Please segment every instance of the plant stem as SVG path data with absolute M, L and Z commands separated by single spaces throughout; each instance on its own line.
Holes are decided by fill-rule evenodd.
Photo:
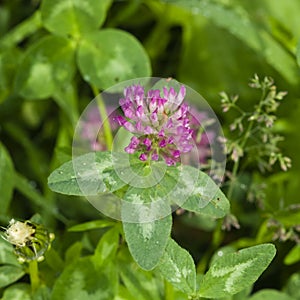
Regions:
M 174 300 L 174 292 L 173 287 L 170 283 L 165 280 L 164 282 L 165 284 L 165 300 Z
M 36 11 L 32 16 L 27 19 L 26 19 L 14 28 L 3 37 L 0 43 L 0 46 L 10 48 L 14 46 L 19 43 L 42 27 L 41 15 L 40 11 Z
M 29 273 L 31 285 L 32 292 L 36 291 L 39 286 L 40 282 L 40 280 L 38 274 L 38 264 L 37 260 L 33 260 L 29 262 Z
M 92 89 L 97 102 L 98 107 L 101 119 L 102 119 L 102 124 L 104 132 L 104 136 L 106 144 L 107 150 L 111 150 L 112 148 L 113 138 L 111 129 L 105 104 L 102 97 L 101 96 L 99 91 L 98 88 L 93 85 L 91 85 L 91 87 Z
M 232 180 L 231 180 L 227 195 L 227 197 L 230 201 L 232 196 L 234 185 L 235 185 L 236 177 L 238 171 L 240 159 L 238 158 L 234 163 L 234 165 L 232 171 Z M 243 150 L 244 149 L 249 137 L 250 137 L 252 129 L 253 129 L 254 121 L 255 120 L 251 120 L 241 142 L 240 146 Z M 261 109 L 262 102 L 266 95 L 266 87 L 263 87 L 262 90 L 262 95 L 257 108 L 257 112 L 259 113 Z

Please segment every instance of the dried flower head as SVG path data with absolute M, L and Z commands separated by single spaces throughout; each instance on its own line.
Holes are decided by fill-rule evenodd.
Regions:
M 9 223 L 8 227 L 2 229 L 5 229 L 4 233 L 3 238 L 14 246 L 16 254 L 18 255 L 19 260 L 23 262 L 33 260 L 43 260 L 43 256 L 50 246 L 50 242 L 54 239 L 54 235 L 48 232 L 43 225 L 36 224 L 30 221 L 21 222 L 13 219 Z
M 9 223 L 9 225 L 5 232 L 5 234 L 4 238 L 9 242 L 14 245 L 18 247 L 24 247 L 31 239 L 35 231 L 34 228 L 27 223 L 25 223 L 12 219 Z
M 125 149 L 126 152 L 131 154 L 136 152 L 140 153 L 139 159 L 143 161 L 150 160 L 158 161 L 161 156 L 164 159 L 167 165 L 173 165 L 178 162 L 182 153 L 187 153 L 191 151 L 193 147 L 193 141 L 192 137 L 193 131 L 190 127 L 189 113 L 189 106 L 183 102 L 186 92 L 185 86 L 182 86 L 177 94 L 173 87 L 168 89 L 164 87 L 162 97 L 159 90 L 149 90 L 147 94 L 141 85 L 132 85 L 124 89 L 124 98 L 120 99 L 120 104 L 125 116 L 119 116 L 115 118 L 117 122 L 127 130 L 134 134 L 129 144 Z

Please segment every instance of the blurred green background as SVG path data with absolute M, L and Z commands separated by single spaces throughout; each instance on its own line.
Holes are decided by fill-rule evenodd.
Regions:
M 255 179 L 266 184 L 265 210 L 261 210 L 253 204 L 247 203 L 242 194 L 236 196 L 232 206 L 242 226 L 241 230 L 229 233 L 224 241 L 248 245 L 252 243 L 249 239 L 257 239 L 259 227 L 261 241 L 271 240 L 264 222 L 270 218 L 278 219 L 286 229 L 300 224 L 300 215 L 298 211 L 289 212 L 288 208 L 292 205 L 299 208 L 300 166 L 300 112 L 299 97 L 300 33 L 300 0 L 200 0 L 148 1 L 137 0 L 125 1 L 93 0 L 92 10 L 87 8 L 90 1 L 75 1 L 73 6 L 62 0 L 3 0 L 0 4 L 0 219 L 3 226 L 12 218 L 28 219 L 37 212 L 41 214 L 45 223 L 58 231 L 57 240 L 62 242 L 62 248 L 71 241 L 65 238 L 65 226 L 96 218 L 100 215 L 84 199 L 53 194 L 47 186 L 47 177 L 54 168 L 71 158 L 71 148 L 74 129 L 81 112 L 94 97 L 95 90 L 103 90 L 117 82 L 138 77 L 172 77 L 196 90 L 206 99 L 219 117 L 225 134 L 230 136 L 229 125 L 233 120 L 221 110 L 219 93 L 223 91 L 240 95 L 240 105 L 249 110 L 257 103 L 259 95 L 248 87 L 248 81 L 255 74 L 273 77 L 278 88 L 288 92 L 279 109 L 279 115 L 274 130 L 286 138 L 281 144 L 282 151 L 292 159 L 292 169 L 278 174 L 279 168 L 270 173 L 261 175 L 255 166 L 247 167 L 240 176 L 242 182 L 247 184 Z M 174 225 L 174 235 L 198 260 L 212 238 L 212 229 L 204 224 L 178 217 Z M 295 243 L 279 244 L 283 251 L 278 258 L 278 264 L 270 271 L 273 275 L 281 273 L 270 285 L 280 287 L 285 283 L 287 277 L 299 268 L 299 263 L 287 267 L 282 264 L 283 259 Z

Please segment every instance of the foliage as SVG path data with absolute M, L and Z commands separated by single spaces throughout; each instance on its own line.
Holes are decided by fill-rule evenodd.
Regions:
M 30 1 L 4 0 L 0 5 L 0 218 L 6 240 L 9 221 L 13 219 L 27 221 L 34 229 L 30 241 L 39 247 L 42 232 L 47 239 L 43 261 L 31 260 L 20 263 L 15 254 L 35 251 L 31 244 L 13 246 L 0 237 L 0 299 L 169 299 L 299 299 L 300 228 L 299 184 L 299 99 L 300 23 L 298 13 L 300 5 L 298 0 L 279 1 L 195 0 L 136 0 L 130 1 L 96 0 L 34 0 Z M 72 160 L 72 140 L 80 114 L 95 96 L 98 101 L 100 115 L 104 120 L 105 110 L 98 96 L 99 92 L 126 80 L 150 76 L 175 78 L 202 94 L 220 119 L 226 140 L 227 167 L 222 185 L 218 186 L 204 170 L 189 166 L 168 166 L 160 185 L 149 188 L 139 188 L 136 183 L 151 183 L 163 166 L 162 161 L 146 163 L 133 153 L 129 163 L 137 175 L 122 180 L 113 167 L 114 157 L 110 150 L 110 125 L 105 124 L 103 135 L 107 151 L 85 153 Z M 120 210 L 124 222 L 108 218 L 98 212 L 86 199 L 87 190 L 91 198 L 108 199 L 107 209 L 116 209 L 107 194 L 122 198 L 126 204 Z M 153 202 L 162 198 L 168 200 L 157 208 L 155 221 L 147 215 Z M 132 204 L 141 203 L 141 211 L 131 211 Z M 191 98 L 191 104 L 201 110 L 200 104 Z M 56 233 L 51 246 L 49 233 Z M 129 217 L 144 222 L 130 222 Z M 131 137 L 123 135 L 125 143 Z M 129 166 L 120 164 L 123 171 Z

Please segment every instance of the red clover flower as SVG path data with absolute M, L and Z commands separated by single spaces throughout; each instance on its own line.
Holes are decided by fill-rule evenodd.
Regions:
M 152 160 L 157 161 L 161 156 L 169 166 L 174 165 L 179 161 L 181 154 L 187 153 L 191 151 L 193 147 L 193 131 L 190 127 L 189 110 L 189 106 L 183 101 L 186 93 L 185 87 L 181 86 L 177 94 L 173 87 L 168 89 L 164 87 L 162 97 L 159 90 L 149 90 L 147 94 L 141 85 L 132 85 L 124 89 L 124 98 L 121 98 L 119 102 L 125 116 L 118 116 L 114 119 L 127 130 L 134 134 L 129 144 L 125 149 L 126 152 L 131 154 L 136 152 L 140 153 L 139 159 L 143 161 Z
M 89 148 L 93 151 L 103 151 L 107 150 L 107 146 L 105 142 L 102 124 L 102 120 L 99 111 L 98 107 L 93 106 L 88 109 L 82 122 L 81 130 L 80 135 L 80 139 L 89 145 Z M 113 121 L 116 116 L 116 113 L 113 106 L 107 106 L 106 108 L 111 129 L 114 132 L 117 128 L 117 124 Z

